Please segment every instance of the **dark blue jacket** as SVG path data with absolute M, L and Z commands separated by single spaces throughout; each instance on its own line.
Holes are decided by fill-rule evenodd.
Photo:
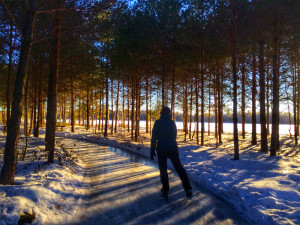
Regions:
M 152 132 L 151 146 L 151 150 L 155 149 L 159 152 L 167 152 L 178 151 L 178 148 L 176 140 L 177 134 L 177 130 L 175 122 L 171 119 L 171 115 L 167 114 L 163 114 L 155 123 Z

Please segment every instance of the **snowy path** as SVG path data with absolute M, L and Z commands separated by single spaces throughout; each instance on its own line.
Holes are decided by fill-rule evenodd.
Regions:
M 193 184 L 194 198 L 190 201 L 187 200 L 179 179 L 173 172 L 170 175 L 170 199 L 168 203 L 164 202 L 160 196 L 160 187 L 161 187 L 157 165 L 151 161 L 143 157 L 121 150 L 105 146 L 82 142 L 74 140 L 67 140 L 66 145 L 71 145 L 78 154 L 83 167 L 86 173 L 86 182 L 90 182 L 92 188 L 86 201 L 82 202 L 81 210 L 77 224 L 165 224 L 245 224 L 245 222 L 236 215 L 237 213 L 228 205 L 222 202 L 210 194 Z

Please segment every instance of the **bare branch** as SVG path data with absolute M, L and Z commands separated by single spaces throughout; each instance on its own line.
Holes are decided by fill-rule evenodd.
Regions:
M 5 0 L 1 0 L 2 3 L 5 9 L 13 22 L 16 28 L 16 29 L 20 34 L 23 39 L 23 34 L 21 28 L 20 30 L 19 26 L 16 21 L 15 18 L 11 12 L 8 8 L 4 1 Z

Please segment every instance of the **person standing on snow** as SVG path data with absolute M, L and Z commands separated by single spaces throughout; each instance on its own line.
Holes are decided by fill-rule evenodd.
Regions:
M 183 184 L 183 187 L 186 193 L 187 198 L 192 198 L 192 188 L 189 179 L 185 170 L 182 165 L 179 157 L 178 148 L 176 140 L 177 134 L 177 130 L 175 122 L 171 118 L 171 111 L 169 107 L 163 106 L 160 113 L 162 117 L 155 122 L 152 133 L 151 146 L 150 158 L 153 160 L 156 155 L 155 150 L 156 148 L 158 158 L 158 162 L 160 171 L 160 176 L 162 184 L 162 188 L 161 191 L 164 196 L 167 197 L 169 192 L 169 185 L 167 167 L 167 160 L 169 157 L 171 161 Z

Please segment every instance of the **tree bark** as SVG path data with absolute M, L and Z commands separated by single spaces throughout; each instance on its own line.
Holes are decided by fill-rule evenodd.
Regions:
M 125 86 L 124 82 L 125 82 L 123 78 L 122 89 L 122 127 L 124 131 L 125 128 Z
M 32 36 L 34 28 L 36 14 L 34 13 L 36 0 L 30 0 L 28 3 L 29 7 L 27 8 L 27 12 L 25 20 L 25 24 L 22 33 L 21 45 L 19 61 L 17 70 L 16 75 L 15 85 L 10 119 L 8 123 L 7 135 L 6 139 L 4 155 L 4 163 L 1 171 L 0 180 L 0 184 L 9 185 L 14 185 L 14 176 L 16 168 L 17 162 L 17 146 L 22 114 L 22 110 L 23 106 L 22 104 L 24 96 L 25 88 L 25 83 L 27 75 L 28 65 L 30 53 L 32 46 Z
M 218 81 L 219 71 L 215 71 L 214 78 L 214 115 L 215 129 L 215 133 L 216 143 L 218 143 L 218 138 L 217 140 L 218 136 L 218 102 L 217 89 Z
M 272 120 L 272 130 L 271 141 L 270 156 L 276 156 L 276 154 L 279 149 L 279 74 L 278 67 L 279 69 L 278 60 L 278 12 L 279 11 L 275 10 L 274 32 L 274 36 L 273 61 L 273 99 Z
M 148 75 L 146 75 L 146 88 L 145 86 L 146 92 L 146 133 L 150 132 L 149 131 L 149 123 L 148 125 L 149 121 L 149 109 L 148 105 L 149 97 L 149 84 Z
M 102 114 L 102 86 L 100 90 L 99 88 L 99 110 L 98 125 L 98 130 L 100 133 L 101 128 Z
M 298 98 L 297 109 L 297 123 L 296 121 L 295 125 L 297 132 L 297 133 L 299 137 L 300 127 L 300 63 L 298 63 L 298 75 L 297 73 L 298 81 L 298 96 L 297 100 Z M 298 140 L 297 141 L 298 143 Z
M 90 95 L 90 106 L 91 116 L 90 114 L 91 121 L 91 125 L 93 128 L 94 124 L 94 90 L 92 85 L 91 84 Z M 94 82 L 94 76 L 92 73 L 92 82 Z
M 119 110 L 118 112 L 119 104 L 119 97 L 120 85 L 120 81 L 118 81 L 117 92 L 116 107 L 115 123 L 115 133 L 117 133 L 117 124 L 119 117 Z
M 195 81 L 196 86 L 195 90 L 196 100 L 195 104 L 196 110 L 196 116 L 195 114 L 196 120 L 196 144 L 199 145 L 199 86 L 198 69 L 198 63 L 196 63 L 195 74 L 196 83 Z
M 193 83 L 191 83 L 190 94 L 190 108 L 189 112 L 190 110 L 189 119 L 189 139 L 192 139 L 191 135 L 192 133 L 192 125 L 191 127 L 192 122 L 192 118 L 193 102 Z
M 106 90 L 106 101 L 105 118 L 105 122 L 104 133 L 104 137 L 107 137 L 108 135 L 108 130 L 109 114 L 109 87 L 108 70 L 108 58 L 106 58 L 106 67 L 105 71 L 106 79 L 105 83 L 106 87 L 105 86 Z
M 242 82 L 241 105 L 241 109 L 242 125 L 242 138 L 245 139 L 245 101 L 246 89 L 245 85 L 246 81 L 246 75 L 245 60 L 245 56 L 243 56 L 242 66 L 241 71 L 242 77 L 241 82 Z
M 74 79 L 72 73 L 71 75 L 71 131 L 72 133 L 75 132 L 75 120 L 74 105 Z
M 135 87 L 136 95 L 135 93 L 136 97 L 136 113 L 135 116 L 136 114 L 135 122 L 136 120 L 135 131 L 135 140 L 137 143 L 139 135 L 140 119 L 140 75 L 137 75 L 136 82 L 136 89 Z
M 38 129 L 37 112 L 37 106 L 38 101 L 37 96 L 38 98 L 37 91 L 37 85 L 36 70 L 37 72 L 36 68 L 37 66 L 36 64 L 38 63 L 35 63 L 34 68 L 33 66 L 34 70 L 32 74 L 33 78 L 33 85 L 34 83 L 33 89 L 34 93 L 33 94 L 34 109 L 33 122 L 33 129 L 34 127 L 33 133 L 34 137 L 38 137 L 38 132 L 39 134 L 37 127 Z
M 24 119 L 24 136 L 27 137 L 28 135 L 28 86 L 29 80 L 27 75 L 27 77 L 25 87 L 25 96 L 24 109 L 25 107 L 24 112 L 25 112 Z
M 173 58 L 172 73 L 172 90 L 171 105 L 171 110 L 172 120 L 175 121 L 175 73 L 176 69 L 175 60 L 175 46 L 174 48 Z
M 8 72 L 7 83 L 6 96 L 7 110 L 6 117 L 7 117 L 6 121 L 6 125 L 8 128 L 8 123 L 10 119 L 10 104 L 11 100 L 10 95 L 11 89 L 11 85 L 12 67 L 12 63 L 13 45 L 13 29 L 12 20 L 10 26 L 9 50 L 9 57 Z
M 86 92 L 87 90 L 86 105 L 86 118 L 87 122 L 86 126 L 86 130 L 89 130 L 90 128 L 90 86 L 88 81 L 87 85 L 87 89 Z
M 39 87 L 38 94 L 38 110 L 37 127 L 37 137 L 39 137 L 39 132 L 40 128 L 42 125 L 42 70 L 43 68 L 41 63 L 39 70 L 39 85 L 38 89 Z
M 233 23 L 233 28 L 232 47 L 232 62 L 233 82 L 233 114 L 234 134 L 234 160 L 238 160 L 239 158 L 239 144 L 238 133 L 238 129 L 237 122 L 238 124 L 237 105 L 237 77 L 236 58 L 236 42 L 237 38 L 236 37 L 237 33 L 236 28 L 236 16 L 235 12 L 232 13 Z
M 208 92 L 209 90 L 209 98 L 208 113 L 208 134 L 206 135 L 210 136 L 210 129 L 211 115 L 211 89 L 210 84 L 208 88 L 209 88 Z
M 219 74 L 218 75 L 217 83 L 218 82 L 217 88 L 218 100 L 218 131 L 219 143 L 222 143 L 222 107 L 221 94 L 222 90 L 221 92 L 222 87 L 221 80 L 221 76 L 223 76 L 223 66 L 222 64 L 222 68 Z
M 264 152 L 268 152 L 268 148 L 267 135 L 266 123 L 265 96 L 265 80 L 266 82 L 265 75 L 265 71 L 264 52 L 265 45 L 264 41 L 264 37 L 262 29 L 262 24 L 260 30 L 259 50 L 259 75 L 260 95 L 260 114 L 261 134 L 261 151 Z
M 204 48 L 203 38 L 201 41 L 201 74 L 201 146 L 204 146 L 204 134 L 205 130 L 204 111 L 204 88 L 205 84 L 204 75 L 204 51 L 203 46 Z
M 112 116 L 111 121 L 111 134 L 113 134 L 114 128 L 114 116 L 115 118 L 114 109 L 114 101 L 113 103 L 114 95 L 114 89 L 113 84 L 114 86 L 114 81 L 115 80 L 111 79 L 111 112 Z
M 298 122 L 297 117 L 298 100 L 297 97 L 297 78 L 296 73 L 297 75 L 296 64 L 295 67 L 292 73 L 293 77 L 292 76 L 293 97 L 293 101 L 292 99 L 293 105 L 293 111 L 294 127 L 294 131 L 295 145 L 298 145 L 298 139 L 297 120 Z
M 184 130 L 185 134 L 184 141 L 186 141 L 186 137 L 188 132 L 188 98 L 187 83 L 184 86 L 184 93 L 185 91 L 184 100 Z
M 266 88 L 266 107 L 267 105 L 266 114 L 266 121 L 267 131 L 267 135 L 270 135 L 270 97 L 269 99 L 270 91 L 270 79 L 269 66 L 267 63 L 266 68 L 266 80 L 267 78 L 266 83 L 267 87 Z
M 252 139 L 251 144 L 253 145 L 257 145 L 257 141 L 256 124 L 257 124 L 256 117 L 256 62 L 255 47 L 253 47 L 252 60 Z
M 45 149 L 48 153 L 48 162 L 53 164 L 54 160 L 55 140 L 56 123 L 57 101 L 57 91 L 58 81 L 59 67 L 60 51 L 61 29 L 61 10 L 55 12 L 54 31 L 53 37 L 51 57 L 50 64 L 50 70 L 48 88 L 47 114 L 46 130 L 45 143 Z M 57 4 L 60 5 L 60 0 L 57 0 Z
M 131 116 L 131 139 L 134 140 L 134 136 L 135 122 L 135 111 L 134 113 L 135 109 L 134 111 L 135 101 L 135 92 L 134 85 L 135 87 L 134 82 L 134 78 L 132 78 L 132 83 L 131 98 L 132 105 Z
M 130 132 L 130 90 L 128 85 L 127 90 L 127 132 Z
M 80 126 L 81 124 L 81 98 L 79 95 L 78 104 L 78 122 Z

